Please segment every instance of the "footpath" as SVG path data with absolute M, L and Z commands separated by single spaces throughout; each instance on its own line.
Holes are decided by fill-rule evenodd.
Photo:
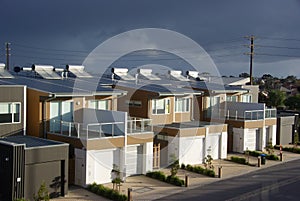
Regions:
M 172 194 L 178 193 L 211 183 L 230 178 L 235 177 L 242 175 L 261 169 L 267 168 L 272 166 L 277 165 L 290 161 L 300 159 L 300 154 L 297 154 L 289 152 L 283 152 L 283 161 L 266 160 L 266 164 L 258 167 L 258 161 L 257 157 L 247 156 L 243 154 L 228 154 L 228 160 L 232 156 L 244 157 L 251 164 L 254 166 L 244 165 L 236 163 L 226 160 L 214 160 L 213 164 L 215 168 L 216 176 L 215 178 L 210 177 L 180 169 L 177 175 L 180 178 L 184 180 L 187 174 L 188 178 L 188 187 L 179 187 L 171 185 L 167 183 L 152 179 L 143 175 L 137 176 L 128 177 L 125 182 L 121 184 L 120 193 L 127 194 L 129 188 L 133 189 L 132 190 L 132 198 L 134 201 L 138 200 L 142 201 L 158 199 Z M 53 199 L 50 200 L 57 201 L 97 201 L 102 200 L 104 201 L 109 200 L 100 196 L 94 194 L 84 189 L 79 187 L 71 186 L 68 195 L 64 197 Z M 171 170 L 166 168 L 159 170 L 169 175 Z M 219 167 L 222 167 L 222 171 L 221 178 L 218 178 L 218 171 Z M 113 187 L 111 183 L 103 185 L 111 188 Z M 279 154 L 279 150 L 275 150 L 275 154 Z

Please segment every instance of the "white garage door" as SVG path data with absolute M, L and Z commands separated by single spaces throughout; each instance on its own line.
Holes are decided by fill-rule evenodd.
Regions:
M 245 137 L 244 142 L 245 140 L 245 146 L 243 151 L 248 149 L 248 150 L 252 151 L 256 150 L 257 142 L 256 130 L 254 129 L 248 129 L 248 131 L 249 132 L 245 133 Z
M 210 154 L 213 159 L 217 159 L 219 158 L 220 146 L 220 135 L 208 135 L 206 141 L 207 144 L 206 145 L 207 153 Z
M 89 154 L 91 169 L 93 166 L 94 173 L 94 177 L 90 179 L 93 180 L 98 183 L 106 183 L 111 182 L 112 178 L 112 176 L 111 172 L 114 164 L 118 166 L 120 169 L 120 153 L 118 149 L 114 150 L 109 150 L 93 151 L 89 152 Z
M 126 176 L 141 174 L 142 174 L 142 168 L 143 160 L 142 162 L 143 154 L 143 147 L 141 146 L 129 146 L 127 147 L 126 158 Z
M 204 138 L 192 138 L 188 137 L 190 138 L 182 138 L 180 142 L 180 152 L 181 152 L 179 160 L 180 160 L 180 163 L 190 164 L 194 165 L 195 164 L 199 164 L 203 163 L 204 155 L 204 151 L 203 153 L 204 147 L 204 142 L 203 144 Z

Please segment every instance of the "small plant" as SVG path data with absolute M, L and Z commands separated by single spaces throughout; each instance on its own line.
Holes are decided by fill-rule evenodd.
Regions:
M 34 195 L 34 201 L 49 201 L 50 199 L 49 193 L 47 188 L 45 182 L 43 182 L 40 187 L 38 191 L 37 195 Z
M 176 176 L 178 172 L 179 167 L 180 169 L 179 162 L 180 161 L 176 160 L 171 164 L 171 171 L 170 169 L 171 175 L 172 177 Z
M 204 159 L 204 165 L 206 169 L 214 170 L 214 167 L 212 163 L 213 159 L 211 156 L 212 155 L 207 155 Z
M 272 145 L 272 141 L 270 140 L 267 145 L 266 148 L 266 150 L 269 155 L 273 155 L 274 153 L 274 146 Z

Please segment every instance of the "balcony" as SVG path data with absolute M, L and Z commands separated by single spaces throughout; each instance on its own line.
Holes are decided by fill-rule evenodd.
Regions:
M 218 108 L 219 112 L 215 114 L 217 114 L 219 118 L 223 118 L 227 120 L 242 120 L 240 121 L 262 120 L 272 118 L 276 118 L 277 109 L 266 109 L 264 104 L 258 103 L 250 103 L 232 102 L 228 102 L 220 105 L 220 108 Z
M 49 133 L 56 134 L 83 139 L 95 139 L 111 137 L 116 137 L 125 136 L 125 134 L 141 134 L 148 133 L 152 133 L 153 131 L 152 123 L 151 119 L 146 119 L 133 117 L 129 117 L 128 120 L 122 121 L 108 122 L 86 123 L 71 122 L 56 120 L 50 120 Z M 125 126 L 127 123 L 127 129 L 125 133 Z

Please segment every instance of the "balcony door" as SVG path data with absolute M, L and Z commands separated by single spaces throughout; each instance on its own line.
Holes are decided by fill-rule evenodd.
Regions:
M 73 102 L 71 101 L 56 101 L 54 102 L 50 102 L 50 132 L 60 133 L 62 132 L 66 132 L 70 131 L 70 128 L 72 131 L 73 125 L 74 124 L 69 124 L 73 122 Z

